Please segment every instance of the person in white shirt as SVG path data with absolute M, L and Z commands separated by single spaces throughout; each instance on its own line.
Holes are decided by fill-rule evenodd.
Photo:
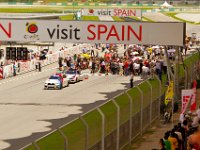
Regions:
M 200 120 L 200 105 L 196 112 L 197 115 Z
M 162 80 L 162 64 L 158 59 L 156 62 L 156 72 L 160 80 Z
M 199 119 L 196 113 L 192 114 L 195 116 L 193 117 L 191 126 L 194 128 L 198 128 L 199 124 Z
M 179 118 L 179 122 L 182 124 L 185 119 L 184 115 L 185 114 L 181 113 Z
M 149 72 L 149 68 L 145 66 L 143 66 L 142 69 L 142 78 L 145 79 L 147 78 Z
M 144 54 L 144 58 L 147 59 L 148 59 L 148 55 L 146 50 L 145 49 L 143 56 Z
M 134 63 L 133 65 L 134 67 L 134 71 L 137 76 L 139 74 L 139 70 L 140 66 L 138 63 Z

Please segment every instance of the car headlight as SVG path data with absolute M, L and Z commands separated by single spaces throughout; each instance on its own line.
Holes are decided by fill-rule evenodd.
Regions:
M 59 83 L 55 83 L 55 85 L 59 85 Z

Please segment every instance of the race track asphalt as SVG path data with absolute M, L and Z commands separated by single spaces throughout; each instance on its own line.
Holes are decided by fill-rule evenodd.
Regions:
M 61 90 L 43 90 L 44 81 L 48 78 L 49 75 L 55 72 L 57 64 L 52 64 L 52 65 L 45 67 L 42 72 L 32 72 L 4 80 L 0 80 L 0 125 L 0 149 L 15 150 L 20 148 L 55 129 L 77 117 L 81 114 L 86 112 L 94 108 L 108 100 L 118 94 L 129 88 L 129 77 L 124 77 L 116 75 L 104 76 L 99 76 L 99 74 L 95 74 L 94 76 L 90 76 L 89 79 L 83 81 L 75 84 L 70 84 L 70 86 L 65 88 Z M 135 80 L 141 81 L 139 77 L 135 77 Z M 86 70 L 85 73 L 89 72 L 89 70 Z

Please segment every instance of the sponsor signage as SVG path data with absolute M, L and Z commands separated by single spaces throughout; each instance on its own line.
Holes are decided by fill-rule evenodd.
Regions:
M 115 8 L 113 9 L 82 9 L 81 12 L 82 10 L 82 15 L 86 15 L 101 16 L 112 16 L 125 17 L 132 16 L 141 17 L 141 10 L 139 9 L 125 9 L 119 8 Z
M 194 92 L 194 90 L 193 89 L 190 89 L 186 90 L 182 90 L 182 107 L 181 114 L 185 113 L 186 110 L 190 101 L 191 101 L 192 96 Z
M 99 43 L 136 44 L 145 44 L 168 45 L 175 45 L 180 46 L 184 45 L 185 29 L 185 24 L 180 22 L 174 23 L 159 23 L 137 22 L 107 22 L 71 21 L 52 21 L 30 20 L 0 20 L 0 41 L 16 41 L 31 42 L 38 41 L 51 42 L 55 42 L 82 43 Z

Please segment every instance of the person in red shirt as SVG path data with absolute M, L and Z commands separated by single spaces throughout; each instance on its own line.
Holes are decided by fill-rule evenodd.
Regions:
M 129 64 L 127 60 L 124 62 L 124 71 L 126 77 L 129 73 L 128 70 L 128 68 Z

